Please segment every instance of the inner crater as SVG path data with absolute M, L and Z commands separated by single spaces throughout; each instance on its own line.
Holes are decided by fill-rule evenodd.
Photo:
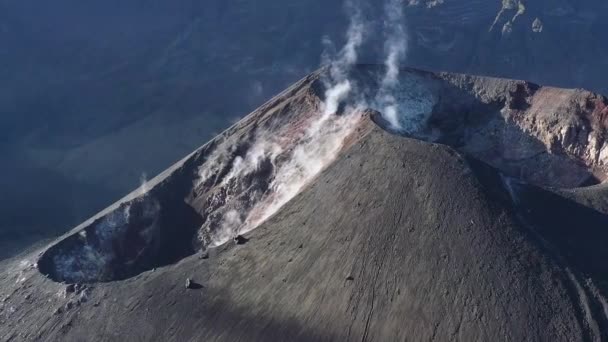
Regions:
M 538 185 L 560 188 L 570 188 L 594 185 L 604 181 L 606 177 L 608 158 L 608 146 L 605 140 L 606 99 L 602 96 L 579 90 L 547 88 L 521 81 L 511 81 L 503 85 L 502 96 L 489 98 L 486 90 L 476 89 L 475 85 L 457 82 L 457 78 L 447 83 L 448 87 L 433 110 L 429 125 L 440 132 L 437 141 L 454 147 L 501 170 L 504 174 Z
M 606 127 L 608 123 L 608 100 L 603 96 L 579 89 L 563 89 L 539 86 L 528 82 L 443 73 L 438 74 L 404 71 L 397 91 L 412 93 L 411 89 L 416 88 L 415 96 L 396 96 L 397 99 L 406 99 L 397 105 L 403 108 L 418 108 L 418 112 L 400 110 L 398 122 L 403 123 L 395 127 L 382 107 L 373 108 L 383 113 L 379 125 L 392 132 L 450 146 L 498 169 L 504 174 L 536 185 L 559 188 L 571 188 L 595 185 L 604 181 L 608 171 L 608 145 L 606 141 Z M 373 84 L 374 77 L 367 77 L 364 82 Z M 424 107 L 411 105 L 413 103 L 425 103 Z M 421 108 L 426 108 L 427 113 L 420 113 Z
M 331 92 L 324 83 L 321 72 L 310 75 L 156 178 L 152 186 L 132 195 L 98 215 L 47 249 L 38 260 L 39 271 L 56 282 L 89 283 L 122 280 L 152 269 L 177 262 L 211 246 L 223 244 L 253 229 L 279 211 L 281 207 L 308 185 L 346 149 L 374 128 L 368 118 L 389 132 L 447 145 L 496 168 L 506 175 L 537 185 L 562 188 L 571 188 L 596 184 L 607 179 L 608 147 L 605 136 L 608 114 L 606 98 L 586 91 L 541 87 L 527 82 L 442 73 L 438 74 L 408 69 L 402 70 L 398 81 L 389 89 L 381 85 L 382 66 L 358 66 L 350 79 L 352 91 L 334 99 L 334 106 L 325 105 Z

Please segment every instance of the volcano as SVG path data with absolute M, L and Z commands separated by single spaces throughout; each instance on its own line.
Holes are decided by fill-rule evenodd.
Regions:
M 608 213 L 605 180 L 608 173 L 607 98 L 584 90 L 543 87 L 530 82 L 408 69 L 401 70 L 397 86 L 393 90 L 395 118 L 377 101 L 383 67 L 359 64 L 350 72 L 348 88 L 328 84 L 326 68 L 309 75 L 152 180 L 44 248 L 0 263 L 0 336 L 2 340 L 161 340 L 166 341 L 233 340 L 462 340 L 466 341 L 515 340 L 593 341 L 608 339 L 607 273 Z

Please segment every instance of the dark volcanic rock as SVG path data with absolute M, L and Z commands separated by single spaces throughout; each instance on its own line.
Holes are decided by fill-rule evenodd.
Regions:
M 242 245 L 246 244 L 249 240 L 243 236 L 241 235 L 237 235 L 233 240 L 236 245 Z
M 263 0 L 230 4 L 224 0 L 125 1 L 27 0 L 0 0 L 0 101 L 0 149 L 4 158 L 0 175 L 0 258 L 6 258 L 21 250 L 13 245 L 29 243 L 67 230 L 139 184 L 143 172 L 151 176 L 230 125 L 233 119 L 251 110 L 284 87 L 318 67 L 323 35 L 340 43 L 347 20 L 340 1 Z M 403 0 L 409 37 L 408 65 L 429 69 L 524 79 L 564 87 L 582 87 L 608 94 L 608 53 L 606 12 L 608 4 L 605 0 L 546 0 L 524 1 L 481 0 Z M 378 32 L 371 32 L 372 47 L 365 48 L 365 61 L 382 62 L 382 41 Z M 370 28 L 383 26 L 382 1 L 365 1 L 366 18 L 375 19 Z M 29 210 L 33 204 L 38 208 L 35 216 Z
M 200 284 L 196 282 L 189 278 L 186 281 L 186 289 L 192 290 L 199 289 L 203 288 L 204 287 Z
M 360 110 L 328 117 L 322 137 L 339 137 L 336 150 L 322 161 L 326 163 L 285 202 L 277 201 L 283 172 L 309 143 L 310 120 L 322 116 L 320 71 L 301 81 L 151 181 L 146 192 L 134 192 L 47 247 L 34 269 L 17 260 L 0 264 L 0 288 L 8 293 L 32 286 L 40 293 L 26 303 L 21 296 L 11 296 L 2 306 L 16 308 L 8 318 L 13 325 L 0 325 L 0 340 L 27 332 L 54 341 L 133 339 L 173 341 L 194 340 L 342 340 L 452 340 L 475 341 L 520 340 L 582 341 L 607 339 L 608 323 L 605 308 L 608 278 L 605 264 L 608 222 L 605 183 L 577 189 L 591 181 L 600 183 L 606 173 L 606 98 L 586 91 L 548 88 L 520 81 L 403 70 L 399 93 L 402 105 L 426 110 L 419 128 L 406 134 L 390 128 L 379 111 Z M 57 295 L 67 278 L 80 283 L 99 282 L 86 302 L 75 304 Z M 362 94 L 376 86 L 378 67 L 361 65 L 352 76 Z M 195 256 L 196 249 L 213 249 L 213 258 L 203 263 Z M 184 274 L 190 277 L 185 287 L 191 288 L 196 278 L 205 292 L 183 290 Z M 250 240 L 245 245 L 223 244 L 239 234 Z M 53 309 L 72 303 L 71 310 L 53 316 Z M 297 180 L 299 173 L 287 173 L 286 179 Z M 263 216 L 277 202 L 280 209 Z M 103 297 L 104 305 L 91 306 Z M 142 272 L 162 265 L 156 272 Z M 305 161 L 317 160 L 307 153 Z M 289 170 L 299 170 L 306 162 Z
M 76 291 L 75 286 L 74 284 L 70 284 L 66 286 L 65 290 L 66 294 L 74 293 Z

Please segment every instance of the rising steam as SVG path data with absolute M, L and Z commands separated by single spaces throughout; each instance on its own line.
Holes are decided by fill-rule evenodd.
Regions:
M 245 156 L 235 158 L 228 173 L 223 179 L 221 185 L 228 189 L 237 181 L 246 177 L 255 177 L 263 166 L 271 168 L 272 172 L 268 182 L 268 187 L 262 194 L 248 187 L 246 196 L 240 196 L 236 193 L 223 196 L 219 199 L 227 210 L 222 212 L 222 219 L 216 227 L 209 227 L 207 243 L 213 245 L 222 244 L 237 234 L 241 234 L 253 229 L 277 212 L 281 207 L 295 196 L 335 158 L 341 149 L 345 138 L 353 132 L 359 121 L 360 116 L 349 114 L 354 109 L 349 107 L 344 115 L 337 115 L 340 104 L 344 102 L 353 90 L 352 84 L 347 75 L 358 60 L 358 51 L 364 39 L 365 25 L 361 19 L 361 14 L 359 8 L 348 2 L 347 9 L 350 14 L 350 24 L 346 34 L 346 43 L 336 54 L 332 43 L 327 38 L 323 41 L 328 47 L 322 58 L 329 64 L 329 76 L 322 81 L 326 89 L 324 100 L 315 112 L 308 113 L 304 128 L 301 132 L 294 132 L 288 129 L 257 135 Z M 200 171 L 201 183 L 213 176 L 214 172 L 208 167 Z M 200 240 L 205 240 L 204 233 Z M 250 204 L 252 197 L 255 203 Z
M 408 39 L 404 25 L 404 17 L 402 4 L 400 0 L 390 0 L 384 6 L 385 18 L 384 27 L 387 37 L 384 48 L 386 53 L 385 66 L 386 70 L 379 90 L 376 99 L 377 104 L 384 117 L 389 123 L 392 129 L 400 131 L 404 129 L 399 118 L 399 106 L 395 95 L 399 81 L 400 65 L 406 55 Z
M 366 26 L 363 20 L 360 8 L 351 1 L 346 1 L 346 7 L 349 12 L 350 21 L 348 29 L 346 33 L 346 42 L 344 46 L 337 55 L 332 55 L 333 47 L 333 42 L 326 37 L 323 39 L 327 49 L 323 54 L 322 58 L 324 63 L 329 66 L 329 77 L 324 79 L 324 84 L 326 88 L 322 120 L 336 113 L 340 104 L 348 97 L 352 90 L 352 84 L 349 78 L 349 74 L 352 68 L 358 61 L 359 50 L 364 41 L 364 34 Z
M 200 240 L 205 245 L 220 245 L 238 234 L 242 234 L 253 229 L 273 215 L 285 204 L 294 197 L 334 159 L 342 148 L 345 138 L 355 130 L 361 117 L 353 114 L 345 115 L 326 114 L 327 110 L 321 110 L 311 114 L 303 132 L 294 132 L 290 130 L 275 132 L 265 137 L 257 137 L 245 156 L 235 158 L 230 167 L 230 172 L 221 180 L 218 199 L 220 206 L 221 219 L 215 226 L 209 225 L 207 231 L 203 230 Z M 258 177 L 261 183 L 267 184 L 267 188 L 263 190 L 263 186 L 251 180 Z M 213 172 L 202 169 L 200 175 L 213 175 Z M 272 173 L 269 177 L 265 174 L 269 169 Z M 248 183 L 244 179 L 250 179 Z
M 276 213 L 280 208 L 293 198 L 336 158 L 343 146 L 346 138 L 353 133 L 360 122 L 360 114 L 365 107 L 371 106 L 380 111 L 393 130 L 406 131 L 417 126 L 407 121 L 423 122 L 424 118 L 416 114 L 428 112 L 428 96 L 417 91 L 416 86 L 409 86 L 413 98 L 405 98 L 400 94 L 404 89 L 400 81 L 400 65 L 407 52 L 407 35 L 404 23 L 403 4 L 398 0 L 388 0 L 384 7 L 385 18 L 383 28 L 386 39 L 384 44 L 385 58 L 385 70 L 380 81 L 380 88 L 369 104 L 364 100 L 364 96 L 358 93 L 356 83 L 349 75 L 359 59 L 359 52 L 365 41 L 368 24 L 364 21 L 360 8 L 353 2 L 349 0 L 345 6 L 349 14 L 350 21 L 344 46 L 338 50 L 330 39 L 326 37 L 322 41 L 326 48 L 322 56 L 323 63 L 327 65 L 328 72 L 322 79 L 325 90 L 323 100 L 316 109 L 309 113 L 301 113 L 305 118 L 302 123 L 288 123 L 272 132 L 259 132 L 244 156 L 237 157 L 231 161 L 230 169 L 221 182 L 221 190 L 211 195 L 209 203 L 212 207 L 209 221 L 202 228 L 199 238 L 203 245 L 219 245 L 233 237 L 253 229 Z M 206 184 L 207 180 L 217 176 L 220 172 L 213 168 L 214 162 L 207 162 L 200 171 L 200 184 Z M 252 179 L 265 179 L 264 184 L 257 184 Z M 290 130 L 291 125 L 302 128 L 296 132 Z M 240 180 L 249 179 L 249 183 Z

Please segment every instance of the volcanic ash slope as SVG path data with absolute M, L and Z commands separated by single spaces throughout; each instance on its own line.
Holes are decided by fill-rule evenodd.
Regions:
M 578 98 L 605 99 L 586 92 L 545 89 L 523 82 L 409 71 L 402 77 L 419 77 L 436 98 L 428 124 L 437 144 L 389 132 L 380 113 L 364 109 L 346 132 L 333 129 L 323 136 L 340 135 L 339 149 L 328 154 L 328 162 L 273 214 L 262 220 L 258 211 L 276 205 L 276 182 L 289 158 L 312 137 L 288 125 L 297 145 L 277 143 L 255 168 L 256 177 L 240 172 L 254 143 L 244 145 L 254 128 L 283 132 L 271 117 L 279 116 L 305 126 L 307 115 L 293 115 L 319 109 L 318 74 L 310 76 L 151 182 L 148 189 L 140 189 L 40 252 L 2 264 L 0 339 L 93 340 L 233 341 L 238 340 L 441 340 L 483 341 L 524 340 L 579 341 L 607 339 L 608 326 L 604 296 L 607 267 L 600 262 L 607 257 L 601 246 L 608 242 L 606 209 L 600 200 L 604 185 L 567 189 L 603 178 L 601 161 L 575 157 L 577 152 L 586 157 L 585 147 L 570 151 L 554 140 L 550 152 L 532 130 L 519 130 L 531 139 L 522 143 L 535 151 L 536 160 L 507 158 L 500 134 L 513 134 L 533 115 L 535 124 L 548 114 L 537 104 L 548 97 L 565 99 L 561 104 L 550 103 L 573 123 L 577 117 L 596 114 L 598 105 L 578 107 Z M 234 208 L 248 213 L 235 222 L 247 232 L 238 244 L 232 242 L 214 247 L 209 242 L 223 237 L 212 233 L 229 223 Z M 569 172 L 543 177 L 537 166 L 558 165 Z M 471 133 L 457 132 L 461 116 L 480 129 Z M 479 150 L 476 141 L 488 141 L 495 154 Z M 590 133 L 603 137 L 604 130 L 594 123 Z M 237 196 L 244 191 L 255 200 L 252 204 Z M 510 128 L 485 131 L 502 123 Z M 341 127 L 333 116 L 327 126 Z M 208 224 L 215 216 L 222 217 L 218 224 Z M 502 142 L 498 148 L 490 143 L 497 139 Z M 209 204 L 222 202 L 211 210 Z M 203 166 L 213 160 L 213 168 Z

